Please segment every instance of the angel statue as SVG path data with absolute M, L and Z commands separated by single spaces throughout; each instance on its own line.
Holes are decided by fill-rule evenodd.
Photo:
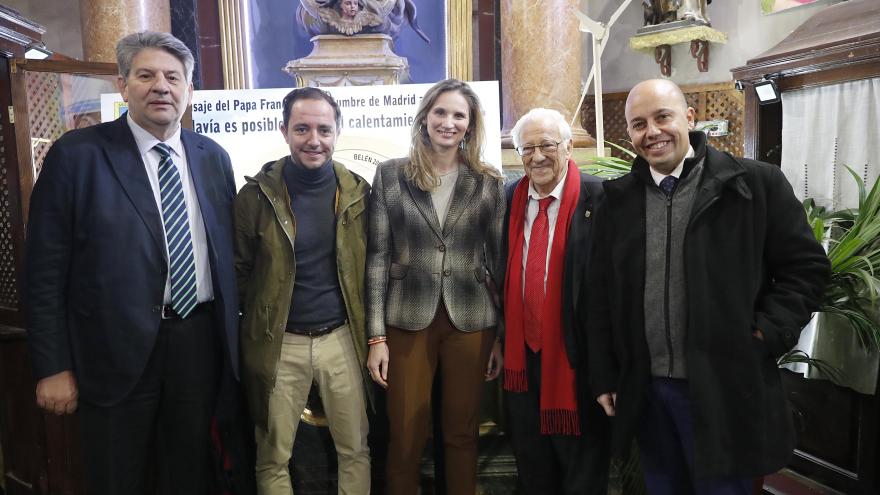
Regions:
M 711 4 L 711 0 L 682 0 L 681 4 L 678 8 L 678 18 L 681 20 L 689 20 L 701 24 L 710 25 L 710 23 L 707 12 L 707 4 Z
M 710 25 L 706 8 L 707 4 L 711 4 L 711 0 L 642 0 L 645 26 L 658 25 L 662 23 L 669 23 L 677 21 L 689 21 L 696 24 Z
M 642 0 L 644 15 L 644 26 L 657 25 L 664 23 L 677 21 L 676 12 L 679 7 L 681 0 Z
M 430 44 L 430 39 L 419 27 L 416 17 L 416 7 L 412 0 L 301 0 L 297 12 L 297 22 L 313 36 L 324 34 L 339 34 L 348 35 L 378 33 L 396 38 L 406 21 L 421 38 Z

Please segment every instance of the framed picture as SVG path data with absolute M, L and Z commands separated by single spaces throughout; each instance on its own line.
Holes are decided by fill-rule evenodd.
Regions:
M 283 70 L 287 62 L 307 56 L 312 50 L 311 36 L 297 21 L 297 10 L 301 0 L 262 0 L 255 2 L 244 0 L 219 0 L 222 30 L 221 39 L 225 83 L 226 89 L 257 88 L 284 88 L 296 86 L 295 80 Z M 394 52 L 399 56 L 406 57 L 409 65 L 409 83 L 432 83 L 448 77 L 470 80 L 472 75 L 472 37 L 471 2 L 464 0 L 411 0 L 416 8 L 416 18 L 420 28 L 431 41 L 426 43 L 406 22 L 402 27 L 398 36 L 394 41 Z
M 775 13 L 795 7 L 801 6 L 813 3 L 820 0 L 761 0 L 761 5 L 762 13 L 766 15 Z

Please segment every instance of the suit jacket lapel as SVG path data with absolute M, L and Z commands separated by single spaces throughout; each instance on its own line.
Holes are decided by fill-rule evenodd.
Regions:
M 469 166 L 460 166 L 457 180 L 442 229 L 444 238 L 450 232 L 466 207 L 477 188 L 477 179 Z
M 162 253 L 166 253 L 164 235 L 164 230 L 161 217 L 147 173 L 146 169 L 133 136 L 126 120 L 126 114 L 115 121 L 113 127 L 109 128 L 108 139 L 104 146 L 108 161 L 118 180 Z
M 215 214 L 215 210 L 212 206 L 214 203 L 212 195 L 211 179 L 218 170 L 212 170 L 212 164 L 207 162 L 204 150 L 204 141 L 197 135 L 193 135 L 182 129 L 181 138 L 187 158 L 187 162 L 190 174 L 196 193 L 209 247 L 213 254 L 213 245 L 211 227 L 218 225 Z M 212 255 L 211 260 L 216 258 Z
M 572 296 L 571 302 L 576 310 L 580 290 L 582 269 L 576 266 L 586 259 L 584 251 L 587 245 L 590 222 L 584 218 L 590 202 L 589 192 L 585 182 L 581 179 L 579 197 L 572 218 L 566 249 L 566 256 L 565 270 L 568 275 L 569 286 Z
M 433 204 L 430 198 L 430 194 L 420 189 L 413 183 L 406 179 L 403 167 L 401 167 L 400 176 L 400 182 L 405 185 L 417 208 L 428 224 L 439 238 L 441 235 L 441 230 Z

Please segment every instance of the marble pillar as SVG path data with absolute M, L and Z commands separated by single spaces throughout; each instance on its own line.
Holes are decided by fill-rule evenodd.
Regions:
M 185 44 L 190 50 L 194 58 L 194 67 L 192 79 L 195 89 L 203 89 L 200 75 L 201 71 L 201 57 L 199 41 L 199 33 L 197 12 L 198 6 L 198 0 L 170 0 L 169 4 L 170 8 L 170 19 L 171 33 Z
M 80 8 L 84 59 L 88 61 L 103 62 L 116 62 L 115 45 L 120 38 L 135 32 L 147 30 L 170 32 L 171 26 L 169 0 L 80 0 Z
M 502 128 L 503 147 L 512 147 L 509 134 L 516 121 L 531 108 L 542 107 L 558 110 L 570 121 L 577 114 L 581 88 L 582 36 L 578 29 L 579 24 L 574 12 L 579 8 L 579 0 L 546 0 L 539 2 L 532 0 L 501 0 L 501 54 L 502 82 L 501 86 L 503 119 Z M 578 118 L 573 127 L 575 147 L 595 146 L 595 141 L 581 126 Z

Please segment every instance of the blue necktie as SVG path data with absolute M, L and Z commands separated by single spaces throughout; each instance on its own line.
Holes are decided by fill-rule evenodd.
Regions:
M 667 176 L 660 182 L 659 187 L 665 194 L 669 198 L 672 194 L 677 184 L 678 178 L 671 176 Z
M 181 180 L 177 169 L 171 157 L 171 148 L 162 142 L 153 147 L 161 155 L 158 172 L 163 219 L 169 256 L 169 267 L 171 275 L 171 308 L 182 318 L 187 317 L 197 304 L 195 263 L 188 216 Z

